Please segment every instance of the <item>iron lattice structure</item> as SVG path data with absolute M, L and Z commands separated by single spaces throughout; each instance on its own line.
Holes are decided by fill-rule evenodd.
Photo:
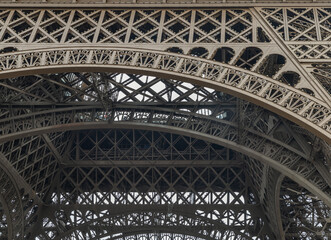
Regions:
M 13 1 L 1 0 L 0 12 L 0 239 L 105 239 L 138 240 L 267 239 L 329 239 L 331 235 L 331 146 L 331 60 L 331 4 L 322 0 L 295 2 L 278 0 L 216 1 L 194 0 L 181 3 L 170 0 L 157 1 L 131 0 L 117 2 L 110 0 L 99 1 L 69 0 L 60 4 L 56 1 Z

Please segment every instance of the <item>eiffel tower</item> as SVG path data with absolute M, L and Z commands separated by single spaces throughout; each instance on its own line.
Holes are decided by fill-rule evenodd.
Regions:
M 19 240 L 27 239 L 40 240 L 102 239 L 117 240 L 280 240 L 291 239 L 326 240 L 331 238 L 331 2 L 326 0 L 65 0 L 0 0 L 0 239 Z

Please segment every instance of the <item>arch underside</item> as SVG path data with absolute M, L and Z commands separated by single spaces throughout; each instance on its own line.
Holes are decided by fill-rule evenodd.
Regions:
M 81 9 L 0 9 L 0 172 L 2 189 L 0 201 L 0 236 L 9 239 L 81 239 L 165 240 L 236 239 L 326 239 L 330 237 L 331 192 L 330 159 L 331 123 L 328 66 L 329 47 L 326 20 L 331 12 L 329 8 L 265 8 L 244 9 Z M 307 29 L 315 21 L 316 27 Z
M 272 215 L 276 210 L 277 191 L 272 187 L 279 177 L 278 171 L 296 181 L 328 204 L 329 177 L 325 169 L 327 158 L 321 157 L 322 162 L 311 161 L 311 147 L 301 142 L 310 135 L 296 125 L 260 107 L 215 90 L 180 81 L 132 74 L 78 73 L 64 73 L 62 74 L 40 75 L 11 79 L 11 85 L 18 81 L 25 84 L 16 86 L 27 91 L 23 93 L 16 89 L 3 91 L 3 97 L 11 104 L 11 111 L 3 109 L 1 122 L 1 151 L 12 165 L 45 203 L 54 204 L 52 208 L 40 205 L 39 212 L 47 212 L 52 216 L 63 215 L 66 220 L 59 217 L 34 219 L 35 225 L 41 224 L 43 233 L 35 227 L 26 230 L 28 235 L 43 238 L 57 239 L 74 237 L 82 239 L 109 235 L 115 228 L 108 226 L 98 232 L 94 227 L 93 221 L 102 224 L 114 222 L 106 213 L 102 205 L 106 203 L 121 206 L 126 198 L 126 209 L 132 204 L 144 206 L 155 199 L 169 208 L 177 207 L 181 209 L 191 201 L 199 203 L 196 211 L 206 208 L 205 215 L 219 220 L 215 223 L 208 221 L 207 226 L 217 226 L 218 231 L 205 232 L 198 229 L 195 236 L 206 239 L 220 239 L 231 235 L 243 238 L 268 235 L 271 239 L 279 233 L 271 233 L 270 224 L 282 228 L 280 220 Z M 99 208 L 93 208 L 95 212 L 76 223 L 71 218 L 82 219 L 81 212 L 70 213 L 69 209 L 75 208 L 86 213 L 98 200 Z M 208 176 L 202 174 L 195 183 L 189 182 L 198 177 L 201 171 L 209 176 L 220 174 L 209 182 L 200 182 Z M 170 171 L 177 176 L 173 184 L 163 185 Z M 243 176 L 256 176 L 248 180 L 252 185 L 234 189 L 244 182 Z M 125 186 L 113 186 L 118 181 L 110 178 L 118 175 Z M 188 205 L 183 216 L 192 214 L 192 209 Z M 155 222 L 146 225 L 146 229 L 154 229 Z M 68 205 L 68 209 L 60 214 L 58 209 Z M 267 217 L 259 215 L 262 205 Z M 160 232 L 169 232 L 161 223 Z M 321 148 L 315 155 L 316 159 L 323 153 Z M 131 232 L 124 226 L 117 231 Z M 95 179 L 97 175 L 104 176 L 102 180 Z M 234 178 L 240 179 L 238 183 L 230 181 Z M 201 215 L 194 215 L 195 223 L 198 219 Z M 52 104 L 58 98 L 62 103 Z M 174 203 L 171 198 L 183 200 Z M 210 204 L 211 199 L 220 199 Z M 155 175 L 154 181 L 148 178 Z M 236 203 L 240 208 L 235 211 Z M 30 105 L 24 104 L 29 99 Z M 33 87 L 25 88 L 31 83 Z M 52 96 L 49 91 L 55 91 Z M 248 201 L 247 196 L 253 197 Z M 84 230 L 88 225 L 89 231 Z
M 144 232 L 155 231 L 161 233 L 171 232 L 181 234 L 189 234 L 204 239 L 222 239 L 227 236 L 234 236 L 240 239 L 249 239 L 255 236 L 260 237 L 271 234 L 261 213 L 259 201 L 249 184 L 243 166 L 244 162 L 239 160 L 236 153 L 218 145 L 182 135 L 146 130 L 110 130 L 106 131 L 98 130 L 73 131 L 73 148 L 68 152 L 69 158 L 62 163 L 62 167 L 48 207 L 41 211 L 48 212 L 47 216 L 56 216 L 43 219 L 44 225 L 43 232 L 39 235 L 42 239 L 54 233 L 56 239 L 76 238 L 81 239 L 96 234 L 95 238 L 120 233 L 127 234 L 140 230 Z M 133 144 L 127 143 L 128 138 Z M 96 146 L 95 141 L 100 142 Z

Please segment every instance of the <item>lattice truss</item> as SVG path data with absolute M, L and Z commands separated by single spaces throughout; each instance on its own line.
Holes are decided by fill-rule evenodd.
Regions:
M 14 10 L 0 9 L 0 39 L 3 52 L 11 51 L 16 49 L 37 48 L 51 44 L 55 46 L 70 44 L 108 44 L 119 46 L 125 44 L 135 45 L 140 44 L 153 44 L 147 46 L 156 49 L 165 49 L 176 45 L 181 46 L 188 44 L 184 49 L 175 51 L 182 53 L 190 53 L 196 56 L 220 59 L 224 62 L 229 62 L 233 55 L 243 54 L 243 44 L 255 47 L 261 44 L 260 49 L 248 49 L 240 59 L 233 59 L 241 62 L 241 66 L 251 69 L 256 61 L 271 61 L 275 66 L 273 70 L 269 67 L 271 72 L 266 73 L 267 76 L 274 76 L 281 67 L 286 71 L 296 70 L 284 57 L 285 53 L 277 54 L 282 52 L 269 34 L 264 30 L 262 25 L 249 9 L 198 10 L 50 10 L 46 9 L 40 10 Z M 324 16 L 320 24 L 318 30 L 324 41 L 328 41 L 329 25 L 328 16 Z M 215 47 L 220 43 L 231 48 L 225 48 L 215 51 Z M 328 13 L 330 9 L 319 9 L 320 15 Z M 321 54 L 313 58 L 329 58 L 329 55 Z M 292 77 L 294 82 L 290 85 L 296 85 L 297 77 Z M 284 80 L 278 73 L 275 77 Z M 303 36 L 309 29 L 297 37 Z M 269 43 L 267 50 L 265 47 L 265 43 Z M 314 24 L 312 19 L 309 26 Z M 278 20 L 282 23 L 286 20 Z M 328 54 L 327 49 L 323 53 Z M 205 47 L 203 49 L 197 47 Z
M 5 78 L 9 75 L 29 75 L 36 72 L 46 72 L 54 67 L 58 68 L 79 67 L 95 65 L 99 68 L 118 67 L 126 72 L 133 71 L 130 67 L 138 70 L 151 71 L 145 74 L 171 74 L 179 78 L 196 76 L 203 82 L 208 79 L 211 84 L 223 83 L 229 92 L 244 90 L 247 98 L 256 99 L 256 95 L 264 99 L 274 108 L 281 106 L 287 115 L 297 114 L 298 118 L 310 122 L 311 128 L 318 129 L 322 133 L 327 130 L 325 141 L 331 133 L 330 106 L 330 97 L 328 92 L 323 89 L 322 85 L 329 89 L 329 74 L 320 68 L 316 68 L 293 56 L 288 47 L 267 23 L 268 19 L 263 9 L 242 9 L 162 10 L 158 9 L 142 10 L 121 9 L 117 10 L 91 10 L 77 9 L 71 10 L 51 9 L 31 10 L 0 9 L 0 46 L 2 54 L 0 54 L 0 77 Z M 311 81 L 314 76 L 321 81 Z M 326 61 L 321 57 L 317 57 L 320 62 Z
M 26 237 L 37 237 L 41 239 L 99 239 L 104 237 L 114 239 L 134 239 L 179 237 L 183 239 L 249 239 L 255 237 L 262 239 L 277 239 L 283 229 L 274 213 L 278 211 L 275 186 L 280 173 L 272 168 L 277 163 L 292 173 L 310 181 L 319 192 L 330 194 L 328 169 L 327 144 L 322 148 L 315 148 L 319 143 L 297 126 L 261 108 L 218 91 L 179 81 L 139 75 L 92 73 L 64 73 L 62 74 L 39 75 L 7 79 L 0 88 L 2 99 L 0 148 L 5 158 L 29 187 L 28 191 L 35 193 L 26 197 L 30 202 L 27 215 L 22 218 L 27 223 L 22 231 Z M 223 139 L 274 159 L 270 163 L 258 161 L 241 153 L 241 148 L 225 147 L 216 139 Z M 107 130 L 75 130 L 71 124 L 97 124 L 93 128 L 113 127 Z M 320 230 L 320 224 L 301 233 L 315 236 Z M 166 126 L 168 130 L 147 130 L 154 126 Z M 329 225 L 323 225 L 322 237 L 327 237 Z M 60 132 L 50 132 L 49 128 L 61 126 Z M 7 237 L 5 216 L 2 235 Z M 321 222 L 329 221 L 325 215 L 320 214 Z M 46 129 L 36 135 L 32 132 L 39 129 Z M 184 132 L 189 130 L 191 137 Z
M 331 8 L 266 8 L 260 9 L 261 13 L 278 34 L 285 42 L 287 46 L 297 58 L 307 63 L 307 66 L 313 74 L 322 84 L 328 91 L 330 94 L 330 84 L 331 82 L 330 75 L 325 68 L 330 69 L 329 63 L 331 56 L 331 46 L 330 42 L 331 36 Z M 326 63 L 328 65 L 323 65 L 322 63 Z M 312 66 L 308 63 L 313 63 Z M 321 63 L 316 65 L 314 63 Z
M 251 14 L 246 10 L 242 10 L 231 9 L 227 10 L 111 10 L 1 10 L 1 19 L 0 23 L 3 27 L 0 36 L 3 43 L 215 43 L 224 42 L 247 43 L 258 41 L 263 42 L 268 39 L 260 27 L 253 29 L 252 24 L 253 20 Z M 258 31 L 263 34 L 257 35 L 255 31 Z
M 254 231 L 256 219 L 252 219 L 251 209 L 245 209 L 247 205 L 251 205 L 253 200 L 244 200 L 251 194 L 248 190 L 243 169 L 234 158 L 234 154 L 209 143 L 206 147 L 206 142 L 181 136 L 156 132 L 142 131 L 113 130 L 108 132 L 99 131 L 81 132 L 74 138 L 79 142 L 80 154 L 79 159 L 84 162 L 80 168 L 74 167 L 76 163 L 65 163 L 60 176 L 60 187 L 52 197 L 52 201 L 57 205 L 73 205 L 78 203 L 83 206 L 100 205 L 99 213 L 83 210 L 70 213 L 54 207 L 55 215 L 59 214 L 65 223 L 74 216 L 82 219 L 82 223 L 91 217 L 91 221 L 101 221 L 96 228 L 90 225 L 88 230 L 84 226 L 84 230 L 78 229 L 70 235 L 76 238 L 86 235 L 97 238 L 94 234 L 101 234 L 108 235 L 122 233 L 125 226 L 129 225 L 132 232 L 151 230 L 151 226 L 159 227 L 161 231 L 174 231 L 177 227 L 179 232 L 192 234 L 192 227 L 196 228 L 196 236 L 209 239 L 221 239 L 232 236 L 239 238 L 246 238 L 247 232 Z M 101 140 L 98 148 L 107 149 L 107 161 L 116 161 L 110 164 L 117 167 L 94 167 L 91 161 L 103 163 L 105 157 L 94 154 L 96 138 L 101 138 L 100 134 L 111 141 L 116 141 L 117 145 L 110 144 L 111 149 L 103 145 L 110 142 Z M 236 164 L 232 167 L 217 166 L 217 162 L 228 159 Z M 242 205 L 237 209 L 225 210 L 227 205 Z M 215 167 L 209 167 L 203 162 L 216 161 Z M 70 158 L 77 159 L 75 147 Z M 127 210 L 132 205 L 137 206 L 138 210 Z M 71 221 L 70 226 L 66 225 L 69 229 L 78 223 Z M 51 218 L 47 226 L 55 225 Z M 116 227 L 106 230 L 110 223 Z M 112 216 L 118 209 L 121 215 Z M 94 160 L 86 160 L 86 154 Z M 109 210 L 109 205 L 114 206 L 114 210 Z M 193 162 L 193 167 L 189 166 L 189 162 Z M 236 230 L 231 230 L 232 226 L 236 226 Z M 130 205 L 125 207 L 121 210 L 122 205 Z M 245 229 L 245 234 L 239 231 Z M 147 147 L 153 143 L 154 147 Z M 104 230 L 101 225 L 105 225 Z
M 0 239 L 101 239 L 150 240 L 251 239 L 330 239 L 331 178 L 330 173 L 330 145 L 297 125 L 267 110 L 218 90 L 201 86 L 207 81 L 210 88 L 215 82 L 234 92 L 254 100 L 257 96 L 275 109 L 285 109 L 293 113 L 292 118 L 303 118 L 321 131 L 331 133 L 330 104 L 330 8 L 273 8 L 176 9 L 0 9 L 0 186 Z M 116 73 L 97 73 L 107 66 L 115 66 L 111 71 Z M 152 74 L 158 77 L 145 76 L 142 72 Z

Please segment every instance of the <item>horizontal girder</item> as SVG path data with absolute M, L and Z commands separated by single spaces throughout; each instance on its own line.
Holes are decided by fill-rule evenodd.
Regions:
M 231 0 L 218 1 L 208 0 L 210 1 L 202 0 L 189 0 L 184 2 L 169 0 L 157 0 L 153 1 L 143 0 L 126 0 L 122 1 L 106 0 L 101 1 L 79 0 L 66 0 L 60 3 L 55 0 L 50 0 L 26 1 L 22 2 L 19 0 L 3 0 L 4 7 L 34 7 L 38 8 L 43 7 L 60 7 L 64 8 L 79 7 L 91 7 L 92 4 L 94 8 L 117 7 L 135 8 L 146 7 L 147 4 L 149 8 L 150 7 L 171 7 L 190 8 L 213 7 L 242 7 L 242 3 L 243 4 L 248 7 L 269 6 L 278 6 L 282 7 L 287 6 L 287 7 L 292 6 L 298 7 L 298 3 L 281 0 Z M 329 0 L 300 0 L 300 7 L 305 6 L 330 6 Z

